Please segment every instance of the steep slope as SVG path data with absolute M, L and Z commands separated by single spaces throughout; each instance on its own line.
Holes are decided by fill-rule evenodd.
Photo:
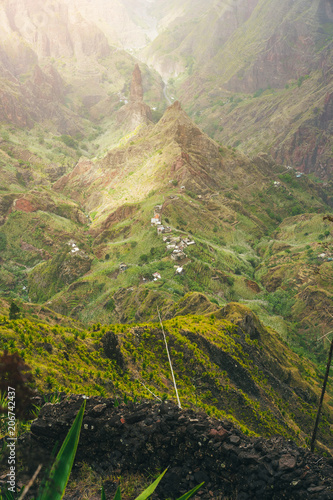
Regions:
M 111 39 L 106 36 L 91 13 L 91 6 L 89 2 L 77 4 L 61 0 L 53 2 L 12 2 L 8 0 L 0 4 L 0 24 L 1 28 L 0 41 L 1 93 L 0 120 L 26 127 L 32 127 L 35 122 L 43 123 L 46 129 L 72 135 L 79 132 L 87 136 L 91 133 L 91 125 L 88 120 L 100 120 L 107 117 L 116 130 L 115 113 L 127 97 L 126 85 L 135 63 L 133 57 L 120 48 L 111 45 Z M 144 67 L 144 84 L 153 102 L 158 102 L 162 92 L 161 82 L 157 75 Z M 106 12 L 115 14 L 115 8 L 121 18 L 125 10 L 119 1 L 113 7 L 109 5 Z M 99 18 L 101 14 L 101 9 L 97 9 Z
M 115 0 L 98 2 L 58 0 L 54 2 L 13 2 L 7 0 L 0 5 L 0 61 L 2 73 L 0 117 L 3 121 L 30 128 L 37 121 L 49 130 L 71 135 L 80 134 L 89 142 L 93 134 L 91 120 L 105 126 L 113 140 L 120 137 L 116 112 L 129 99 L 127 83 L 135 62 L 131 54 L 137 53 L 150 67 L 142 67 L 146 99 L 156 118 L 160 116 L 165 105 L 161 78 L 151 68 L 156 68 L 165 81 L 172 76 L 165 94 L 181 98 L 186 110 L 213 137 L 249 153 L 270 152 L 278 162 L 292 165 L 307 173 L 313 173 L 325 180 L 332 176 L 332 23 L 333 15 L 331 2 L 327 0 L 306 1 L 244 0 L 238 2 L 185 0 L 181 2 Z M 100 142 L 94 142 L 95 151 L 103 147 Z
M 320 388 L 318 373 L 313 365 L 295 355 L 273 330 L 264 328 L 257 318 L 248 308 L 235 303 L 206 316 L 182 316 L 164 322 L 180 397 L 184 407 L 201 408 L 211 415 L 228 417 L 244 430 L 268 436 L 278 433 L 302 443 L 308 439 L 313 423 Z M 52 325 L 27 319 L 11 320 L 1 317 L 1 348 L 9 347 L 10 352 L 24 350 L 25 361 L 32 367 L 38 389 L 42 391 L 52 390 L 122 398 L 126 397 L 151 397 L 151 391 L 158 397 L 175 397 L 161 330 L 159 323 L 124 325 L 95 325 L 89 331 L 73 326 L 69 328 L 56 325 L 57 318 Z M 327 448 L 333 444 L 328 425 L 332 417 L 332 407 L 326 402 L 320 430 L 320 438 Z
M 261 0 L 250 2 L 246 0 L 233 4 L 227 2 L 205 3 L 205 11 L 196 17 L 196 2 L 184 3 L 184 11 L 145 49 L 143 56 L 150 64 L 154 64 L 165 78 L 176 77 L 174 90 L 192 116 L 197 115 L 201 123 L 210 134 L 233 145 L 242 143 L 241 147 L 248 151 L 266 150 L 284 162 L 326 178 L 332 176 L 331 137 L 332 117 L 331 108 L 332 80 L 331 76 L 332 60 L 332 26 L 333 14 L 331 1 L 319 0 L 314 2 Z M 264 96 L 258 97 L 267 90 Z
M 133 203 L 141 201 L 155 188 L 172 188 L 172 182 L 197 195 L 203 195 L 227 190 L 235 183 L 239 183 L 238 188 L 243 191 L 246 198 L 273 179 L 271 178 L 286 170 L 276 165 L 270 158 L 264 156 L 252 160 L 241 154 L 221 146 L 202 132 L 186 114 L 178 101 L 167 109 L 162 119 L 155 125 L 140 129 L 136 134 L 126 138 L 126 144 L 114 148 L 101 160 L 83 160 L 78 163 L 70 174 L 63 177 L 54 185 L 54 189 L 71 196 L 89 210 L 98 209 L 98 220 L 122 204 L 127 198 Z
M 201 293 L 217 303 L 232 300 L 252 300 L 259 304 L 264 288 L 254 281 L 254 269 L 260 261 L 255 249 L 261 238 L 275 228 L 288 215 L 314 211 L 323 213 L 333 201 L 325 190 L 304 177 L 297 178 L 291 169 L 286 173 L 268 157 L 260 156 L 252 160 L 214 142 L 195 125 L 183 111 L 178 102 L 168 108 L 162 119 L 155 125 L 144 126 L 125 139 L 121 145 L 112 149 L 103 159 L 80 160 L 73 170 L 59 179 L 53 186 L 54 190 L 75 200 L 92 219 L 86 219 L 89 228 L 90 250 L 95 256 L 90 270 L 77 281 L 59 281 L 56 288 L 50 285 L 55 275 L 63 276 L 64 257 L 60 248 L 48 262 L 42 263 L 29 272 L 28 282 L 29 296 L 34 301 L 50 300 L 54 309 L 61 313 L 73 315 L 85 321 L 119 321 L 150 320 L 156 318 L 155 300 L 161 300 L 161 306 L 166 316 L 171 317 L 183 310 L 189 313 L 197 310 L 208 311 L 212 304 Z M 150 221 L 154 218 L 166 226 L 165 233 L 156 234 L 156 225 Z M 10 220 L 3 226 L 3 232 L 10 234 Z
M 214 57 L 241 24 L 246 22 L 259 0 L 243 0 L 234 5 L 230 2 L 226 1 L 217 2 L 213 0 L 203 3 L 196 0 L 186 0 L 182 2 L 156 2 L 155 9 L 156 15 L 160 17 L 159 22 L 159 35 L 141 52 L 144 59 L 150 64 L 157 68 L 164 79 L 177 76 L 187 69 L 190 73 L 200 65 L 207 65 L 208 60 Z
M 333 314 L 332 303 L 333 281 L 332 223 L 323 219 L 321 215 L 305 214 L 284 220 L 270 240 L 259 245 L 260 252 L 263 257 L 262 263 L 257 270 L 256 275 L 276 300 L 272 305 L 278 313 L 282 314 L 293 322 L 294 328 L 289 330 L 289 340 L 303 349 L 303 351 L 315 354 L 322 363 L 326 362 L 327 333 L 329 332 Z

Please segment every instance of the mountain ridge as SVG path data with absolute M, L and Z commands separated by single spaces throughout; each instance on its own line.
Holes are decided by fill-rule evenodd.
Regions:
M 0 63 L 1 71 L 0 113 L 0 351 L 18 352 L 31 367 L 40 395 L 51 391 L 128 401 L 142 398 L 172 399 L 174 394 L 159 316 L 162 321 L 183 406 L 220 418 L 229 417 L 245 434 L 282 435 L 308 447 L 324 375 L 333 314 L 332 140 L 331 15 L 329 0 L 282 0 L 201 1 L 149 0 L 76 1 L 57 0 L 18 2 L 4 0 L 0 5 Z M 332 454 L 332 385 L 329 377 L 317 445 L 319 453 Z
M 128 80 L 137 57 L 148 64 L 144 69 L 144 83 L 155 121 L 165 109 L 162 77 L 165 82 L 171 77 L 168 88 L 173 97 L 181 100 L 186 110 L 211 137 L 249 153 L 269 152 L 278 162 L 291 165 L 306 173 L 314 173 L 322 179 L 330 179 L 332 174 L 331 109 L 332 82 L 331 31 L 333 16 L 330 0 L 303 1 L 243 0 L 237 4 L 209 2 L 203 6 L 193 0 L 178 6 L 174 3 L 141 1 L 139 6 L 129 1 L 115 0 L 110 4 L 100 0 L 93 10 L 89 2 L 70 3 L 66 0 L 35 7 L 32 3 L 15 5 L 8 0 L 2 6 L 1 61 L 4 75 L 2 97 L 4 104 L 1 115 L 3 120 L 25 126 L 40 123 L 49 130 L 56 128 L 62 134 L 91 136 L 91 129 L 97 123 L 113 132 L 115 142 L 120 138 L 119 123 L 125 119 L 126 111 L 118 108 L 128 99 Z M 51 63 L 63 80 L 63 97 L 46 106 L 38 85 L 34 85 L 31 75 L 36 64 L 42 69 Z M 149 111 L 138 105 L 137 116 Z M 54 36 L 49 40 L 48 26 Z M 57 37 L 58 28 L 63 36 Z M 53 15 L 56 11 L 58 22 Z

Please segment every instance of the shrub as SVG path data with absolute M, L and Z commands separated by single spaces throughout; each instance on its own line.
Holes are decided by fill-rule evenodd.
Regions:
M 16 303 L 13 301 L 10 306 L 9 315 L 9 319 L 12 320 L 18 319 L 20 315 L 20 310 Z
M 139 258 L 140 263 L 147 263 L 149 258 L 150 257 L 146 254 L 142 254 Z
M 261 88 L 257 90 L 253 95 L 254 98 L 260 97 L 264 91 L 265 90 Z
M 5 233 L 4 232 L 0 232 L 0 251 L 4 251 L 6 249 L 7 245 L 7 238 Z
M 304 81 L 305 80 L 309 78 L 309 75 L 304 75 L 306 76 L 302 76 L 298 78 L 297 82 L 297 86 L 300 87 Z
M 299 214 L 302 213 L 302 210 L 300 206 L 295 206 L 293 207 L 292 207 L 291 211 L 291 215 L 294 216 Z
M 271 311 L 276 314 L 281 315 L 287 317 L 291 314 L 291 310 L 295 302 L 295 298 L 293 296 L 293 292 L 288 291 L 279 289 L 272 293 L 267 294 L 267 299 L 269 303 Z
M 61 141 L 69 147 L 73 148 L 74 149 L 78 147 L 78 143 L 72 137 L 68 135 L 61 135 L 60 138 Z

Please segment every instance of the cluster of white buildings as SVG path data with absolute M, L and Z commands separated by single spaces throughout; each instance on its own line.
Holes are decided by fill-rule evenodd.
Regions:
M 189 237 L 183 238 L 179 236 L 172 236 L 172 229 L 168 226 L 163 225 L 161 219 L 162 205 L 156 205 L 154 208 L 154 215 L 151 219 L 151 225 L 157 227 L 157 235 L 163 235 L 163 240 L 166 244 L 166 250 L 172 250 L 171 257 L 172 260 L 179 261 L 188 257 L 184 251 L 187 246 L 194 245 L 195 241 Z M 183 270 L 183 268 L 176 266 L 177 267 L 176 271 L 179 275 Z
M 73 240 L 70 240 L 67 244 L 69 245 L 71 249 L 71 253 L 74 254 L 80 251 L 79 247 L 76 244 Z

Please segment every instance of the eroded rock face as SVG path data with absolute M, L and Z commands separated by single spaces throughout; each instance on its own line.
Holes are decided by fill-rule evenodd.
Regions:
M 0 120 L 5 122 L 7 121 L 19 126 L 25 127 L 29 127 L 32 123 L 27 110 L 27 103 L 23 102 L 23 98 L 21 93 L 21 89 L 19 83 L 14 80 L 14 82 L 6 82 L 6 85 L 2 85 L 0 92 Z M 2 67 L 0 64 L 0 71 Z
M 143 99 L 143 91 L 142 80 L 141 71 L 138 64 L 136 64 L 133 72 L 131 85 L 130 92 L 130 100 L 131 102 L 142 101 Z
M 150 107 L 143 102 L 143 91 L 141 71 L 138 64 L 136 64 L 133 72 L 130 93 L 130 102 L 120 109 L 117 114 L 117 120 L 125 129 L 134 130 L 138 125 L 151 123 L 152 119 L 152 115 Z
M 328 92 L 325 97 L 322 109 L 316 108 L 316 116 L 311 118 L 302 124 L 291 137 L 287 140 L 283 146 L 277 145 L 273 153 L 277 161 L 294 165 L 300 170 L 306 174 L 315 173 L 319 178 L 328 179 L 332 178 L 333 168 L 333 160 L 330 153 L 327 150 L 327 146 L 330 142 L 333 130 L 333 92 Z
M 109 215 L 107 217 L 103 222 L 100 227 L 90 230 L 90 234 L 96 237 L 102 233 L 112 228 L 112 226 L 122 221 L 134 216 L 140 207 L 137 203 L 132 205 L 124 205 L 118 208 Z
M 76 459 L 76 463 L 84 461 L 105 477 L 117 470 L 117 474 L 162 470 L 169 466 L 169 470 L 153 498 L 158 499 L 175 498 L 199 483 L 205 482 L 198 497 L 203 500 L 223 498 L 277 500 L 283 498 L 303 500 L 313 498 L 332 499 L 333 476 L 332 459 L 320 458 L 303 448 L 299 448 L 292 442 L 279 437 L 268 439 L 250 438 L 234 428 L 231 422 L 214 419 L 201 412 L 196 412 L 190 409 L 181 410 L 172 403 L 155 404 L 151 401 L 114 407 L 114 399 L 91 397 L 87 401 Z M 64 397 L 58 405 L 46 404 L 31 427 L 31 433 L 23 435 L 18 445 L 18 453 L 29 472 L 33 472 L 39 463 L 48 463 L 53 446 L 58 439 L 60 446 L 83 401 L 82 396 Z M 108 483 L 107 498 L 115 493 L 116 485 Z

